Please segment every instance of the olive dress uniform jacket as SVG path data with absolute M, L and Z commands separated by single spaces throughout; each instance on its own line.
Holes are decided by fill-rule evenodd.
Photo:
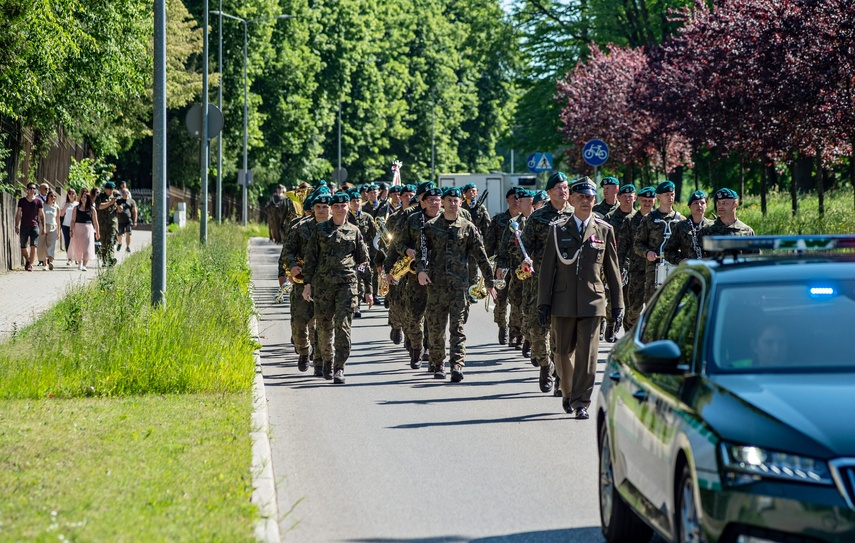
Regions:
M 581 318 L 606 316 L 606 292 L 603 276 L 609 284 L 608 293 L 612 308 L 623 309 L 622 282 L 613 228 L 606 222 L 592 215 L 587 222 L 585 233 L 581 236 L 572 216 L 554 223 L 548 234 L 541 263 L 539 282 L 538 305 L 551 305 L 551 316 Z

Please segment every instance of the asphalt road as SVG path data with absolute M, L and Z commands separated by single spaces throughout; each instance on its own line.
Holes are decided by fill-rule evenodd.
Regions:
M 352 353 L 346 368 L 347 385 L 336 385 L 297 370 L 288 319 L 288 305 L 275 304 L 277 261 L 281 247 L 260 238 L 252 240 L 250 256 L 258 315 L 264 379 L 269 408 L 272 444 L 283 540 L 290 542 L 548 542 L 576 543 L 601 542 L 597 492 L 597 458 L 594 420 L 578 421 L 563 414 L 559 399 L 538 391 L 538 371 L 516 351 L 496 344 L 497 329 L 482 303 L 472 308 L 465 330 L 468 340 L 464 382 L 437 381 L 425 370 L 410 370 L 405 349 L 390 342 L 385 308 L 363 311 L 363 318 L 354 320 Z M 603 345 L 599 351 L 603 358 L 610 345 Z M 601 361 L 597 383 L 603 374 Z

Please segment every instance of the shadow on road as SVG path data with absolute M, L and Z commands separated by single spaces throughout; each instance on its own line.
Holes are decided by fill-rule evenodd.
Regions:
M 475 543 L 593 543 L 603 542 L 603 538 L 599 527 L 583 527 L 558 530 L 549 530 L 476 538 L 472 538 L 454 535 L 424 538 L 374 538 L 350 539 L 345 541 L 363 543 L 456 543 L 460 542 Z

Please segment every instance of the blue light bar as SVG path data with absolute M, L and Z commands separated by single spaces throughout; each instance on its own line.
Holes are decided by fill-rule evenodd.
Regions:
M 703 250 L 714 252 L 768 250 L 791 251 L 817 251 L 837 249 L 855 249 L 855 235 L 803 235 L 801 236 L 709 236 L 703 238 Z
M 809 292 L 811 297 L 820 298 L 826 298 L 836 296 L 837 293 L 835 288 L 828 286 L 815 286 L 809 288 Z

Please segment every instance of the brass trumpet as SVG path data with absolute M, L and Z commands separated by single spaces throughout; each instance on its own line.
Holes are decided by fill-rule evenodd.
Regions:
M 397 281 L 400 281 L 407 273 L 411 273 L 415 274 L 417 267 L 416 263 L 413 258 L 408 255 L 403 255 L 394 265 L 389 274 Z
M 488 296 L 485 286 L 484 276 L 482 274 L 479 278 L 478 282 L 477 282 L 469 287 L 468 292 L 471 297 L 479 300 L 483 299 Z
M 373 245 L 376 250 L 381 250 L 381 243 L 387 245 L 391 242 L 393 236 L 386 227 L 386 219 L 383 217 L 377 217 L 374 219 L 377 232 L 372 242 Z
M 306 264 L 303 258 L 296 260 L 295 267 L 301 267 L 301 272 L 296 276 L 291 276 L 291 282 L 295 284 L 304 284 L 304 279 L 302 271 L 302 267 Z M 290 276 L 290 270 L 286 270 L 286 275 Z
M 386 274 L 381 271 L 378 275 L 378 295 L 385 298 L 389 292 L 389 284 L 387 279 Z
M 524 258 L 522 263 L 515 269 L 515 274 L 518 279 L 522 281 L 531 277 L 534 271 L 531 259 L 530 258 L 522 241 L 520 228 L 518 222 L 512 220 L 509 226 L 513 231 L 520 249 Z

